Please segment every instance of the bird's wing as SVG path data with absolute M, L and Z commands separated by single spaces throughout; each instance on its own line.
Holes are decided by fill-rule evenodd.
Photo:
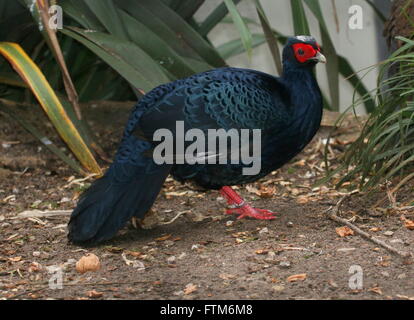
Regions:
M 161 86 L 144 97 L 143 105 L 150 105 L 145 110 L 140 120 L 133 128 L 132 132 L 151 141 L 155 131 L 159 129 L 168 129 L 175 134 L 177 121 L 182 121 L 185 126 L 185 130 L 195 128 L 205 131 L 209 129 L 269 129 L 282 130 L 289 125 L 290 118 L 290 99 L 288 91 L 278 79 L 269 75 L 253 70 L 229 68 L 211 70 L 210 71 L 170 83 L 165 87 Z

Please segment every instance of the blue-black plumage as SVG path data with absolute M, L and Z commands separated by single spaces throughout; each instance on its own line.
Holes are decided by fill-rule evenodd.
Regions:
M 313 70 L 316 63 L 326 61 L 314 38 L 306 36 L 290 37 L 283 51 L 283 76 L 277 77 L 254 70 L 234 68 L 220 68 L 198 74 L 162 85 L 152 90 L 142 97 L 133 110 L 127 123 L 121 143 L 113 163 L 104 176 L 96 181 L 92 185 L 82 196 L 70 219 L 68 239 L 77 244 L 93 244 L 112 238 L 121 227 L 133 216 L 142 218 L 154 202 L 168 174 L 180 181 L 191 181 L 205 188 L 221 190 L 231 204 L 235 204 L 237 208 L 229 210 L 243 217 L 248 216 L 261 219 L 273 219 L 272 213 L 249 206 L 228 186 L 252 182 L 281 167 L 301 151 L 311 140 L 319 128 L 322 115 L 322 98 Z M 209 164 L 156 164 L 151 154 L 158 143 L 153 138 L 157 129 L 169 129 L 174 135 L 177 122 L 183 122 L 185 129 L 199 129 L 206 133 L 211 129 L 261 130 L 260 171 L 253 175 L 244 175 L 243 170 L 247 165 L 243 163 Z

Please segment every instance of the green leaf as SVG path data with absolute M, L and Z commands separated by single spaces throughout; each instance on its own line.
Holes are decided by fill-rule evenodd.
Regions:
M 76 21 L 86 29 L 104 32 L 105 28 L 101 23 L 94 13 L 92 12 L 90 8 L 84 1 L 80 0 L 66 0 L 62 1 L 59 1 L 59 5 L 61 5 L 64 13 L 68 15 Z
M 261 5 L 259 0 L 255 0 L 256 8 L 260 21 L 264 34 L 265 34 L 267 43 L 270 51 L 277 71 L 279 75 L 282 75 L 283 69 L 282 64 L 282 60 L 277 40 L 265 13 Z
M 291 0 L 291 5 L 292 15 L 294 30 L 295 35 L 310 35 L 310 31 L 308 22 L 305 14 L 304 7 L 303 8 L 302 0 Z
M 204 4 L 205 0 L 180 0 L 180 2 L 178 6 L 174 11 L 180 15 L 183 19 L 188 21 L 189 19 L 193 17 L 200 7 Z
M 224 19 L 228 13 L 228 9 L 225 3 L 223 1 L 221 4 L 217 6 L 209 16 L 201 23 L 199 28 L 198 31 L 203 37 L 206 37 L 214 27 Z M 233 0 L 234 4 L 238 4 L 241 0 Z
M 329 88 L 331 101 L 331 105 L 334 110 L 339 110 L 339 102 L 340 98 L 339 93 L 339 66 L 338 57 L 333 43 L 329 34 L 329 29 L 326 24 L 320 5 L 319 0 L 305 0 L 305 2 L 314 15 L 318 19 L 320 29 L 324 53 L 327 58 L 328 63 L 326 65 L 326 69 Z
M 224 59 L 228 59 L 239 54 L 241 54 L 245 52 L 245 48 L 240 38 L 236 38 L 238 39 L 231 40 L 221 45 L 216 48 L 217 50 L 223 58 Z M 265 43 L 266 43 L 266 37 L 262 34 L 252 34 L 252 48 L 255 48 Z
M 89 7 L 101 23 L 110 33 L 121 40 L 129 40 L 125 29 L 124 24 L 112 0 L 83 0 Z
M 90 32 L 74 27 L 61 30 L 62 33 L 73 38 L 81 43 L 91 50 L 107 63 L 136 88 L 148 91 L 157 86 L 163 83 L 170 82 L 157 63 L 152 60 L 145 52 L 131 42 L 122 40 L 110 35 L 98 32 Z
M 387 19 L 378 8 L 373 2 L 369 0 L 365 0 L 370 7 L 371 5 L 371 7 L 381 21 L 384 23 L 388 20 Z
M 233 20 L 234 24 L 238 31 L 241 37 L 242 42 L 244 46 L 249 57 L 251 58 L 252 54 L 252 37 L 250 31 L 245 23 L 237 9 L 236 5 L 234 4 L 233 0 L 224 0 L 225 3 Z
M 117 1 L 117 5 L 123 9 L 155 32 L 175 50 L 179 54 L 185 57 L 188 57 L 201 62 L 205 62 L 214 67 L 220 67 L 225 66 L 225 62 L 211 45 L 184 20 L 180 16 L 159 0 L 142 0 L 138 1 L 128 0 Z
M 339 67 L 339 71 L 342 76 L 352 85 L 355 90 L 361 97 L 365 97 L 364 102 L 366 113 L 370 113 L 374 111 L 376 107 L 375 103 L 371 96 L 369 92 L 363 83 L 361 79 L 356 73 L 347 59 L 341 56 L 338 56 Z
M 139 21 L 122 10 L 120 14 L 122 18 L 129 37 L 134 43 L 144 51 L 163 68 L 173 75 L 176 78 L 182 78 L 210 69 L 210 66 L 206 63 L 199 65 L 192 63 L 187 59 L 182 57 L 175 52 L 166 42 L 150 29 Z

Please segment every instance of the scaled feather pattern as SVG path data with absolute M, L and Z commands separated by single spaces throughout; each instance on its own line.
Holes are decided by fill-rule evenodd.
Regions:
M 133 109 L 125 128 L 123 137 L 113 163 L 104 176 L 96 181 L 92 185 L 82 196 L 72 215 L 69 225 L 69 239 L 73 242 L 83 244 L 93 244 L 112 238 L 126 223 L 133 216 L 140 218 L 149 210 L 156 198 L 168 174 L 180 181 L 190 181 L 208 189 L 219 189 L 223 187 L 253 182 L 284 165 L 302 150 L 311 140 L 319 128 L 322 115 L 322 101 L 321 94 L 313 73 L 313 68 L 316 64 L 315 59 L 310 59 L 305 63 L 300 63 L 291 47 L 295 43 L 304 43 L 313 47 L 315 52 L 320 48 L 312 37 L 290 38 L 283 52 L 284 73 L 280 78 L 255 70 L 235 68 L 221 68 L 208 71 L 162 85 L 145 94 Z M 260 172 L 254 175 L 243 175 L 244 163 L 206 164 L 156 164 L 152 156 L 153 151 L 159 142 L 153 140 L 154 134 L 158 129 L 167 129 L 177 136 L 176 122 L 183 122 L 185 131 L 192 129 L 199 129 L 208 136 L 208 129 L 261 130 Z M 242 142 L 239 148 L 251 148 L 252 140 Z M 186 141 L 185 146 L 190 145 L 191 141 Z M 204 150 L 208 155 L 210 150 Z

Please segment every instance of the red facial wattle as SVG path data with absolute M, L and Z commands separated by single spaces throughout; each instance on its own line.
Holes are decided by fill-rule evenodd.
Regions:
M 311 45 L 303 43 L 297 43 L 292 45 L 294 52 L 294 54 L 299 63 L 303 63 L 307 61 L 312 58 L 314 58 L 319 50 L 316 49 Z

